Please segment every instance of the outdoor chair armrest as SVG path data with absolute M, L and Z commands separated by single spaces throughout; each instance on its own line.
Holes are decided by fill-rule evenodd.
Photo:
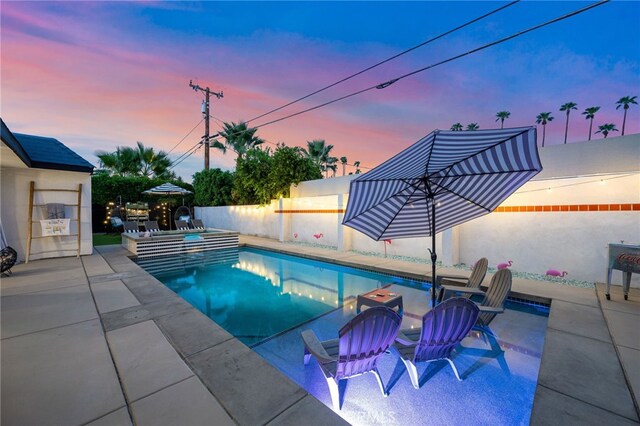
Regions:
M 481 306 L 480 304 L 479 309 L 481 313 L 495 313 L 497 313 L 496 314 L 505 312 L 504 311 L 504 308 L 500 307 L 493 307 Z
M 461 293 L 463 293 L 475 295 L 479 295 L 484 296 L 486 292 L 478 288 L 468 288 L 466 287 L 462 288 L 454 286 L 449 286 L 448 290 L 455 291 Z M 444 286 L 442 287 L 446 287 L 448 286 Z
M 443 279 L 446 279 L 448 281 L 457 281 L 464 282 L 464 284 L 468 283 L 469 279 L 468 277 L 456 275 L 437 275 L 438 282 L 442 282 Z
M 305 348 L 317 359 L 320 364 L 324 364 L 329 363 L 336 360 L 328 354 L 315 334 L 312 330 L 304 330 L 301 334 Z
M 399 331 L 397 335 L 395 341 L 405 346 L 414 346 L 418 344 L 418 341 L 415 341 L 408 337 L 403 333 L 408 332 L 412 330 L 405 330 L 403 331 Z

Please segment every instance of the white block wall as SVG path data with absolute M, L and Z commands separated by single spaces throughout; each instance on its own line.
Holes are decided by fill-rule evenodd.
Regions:
M 90 174 L 86 173 L 31 168 L 0 167 L 0 174 L 1 201 L 0 208 L 3 228 L 9 245 L 17 251 L 19 261 L 23 261 L 25 257 L 27 241 L 27 228 L 30 182 L 35 181 L 35 188 L 60 189 L 77 189 L 80 182 L 83 186 L 81 216 L 81 255 L 92 254 L 91 180 Z M 39 255 L 31 255 L 30 260 L 53 257 L 71 256 L 75 254 L 77 243 L 77 236 L 57 236 L 33 240 L 31 252 L 54 250 L 60 250 Z M 77 193 L 65 192 L 37 192 L 35 198 L 35 204 L 57 203 L 72 204 L 77 204 Z M 73 219 L 77 218 L 77 207 L 65 207 L 66 217 Z M 34 220 L 45 219 L 43 207 L 34 207 Z M 41 235 L 39 222 L 33 225 L 33 236 Z M 77 224 L 72 220 L 70 224 L 70 234 L 77 234 Z
M 588 281 L 605 281 L 608 257 L 607 243 L 640 243 L 640 210 L 625 211 L 525 212 L 495 212 L 436 235 L 436 248 L 439 260 L 448 266 L 460 262 L 471 264 L 481 257 L 487 257 L 492 267 L 508 260 L 513 260 L 512 270 L 543 274 L 550 268 L 569 271 L 569 278 Z M 502 206 L 600 205 L 609 204 L 640 204 L 640 134 L 622 137 L 541 148 L 540 154 L 544 170 L 503 203 Z M 208 226 L 288 241 L 294 240 L 368 252 L 384 253 L 385 245 L 349 228 L 341 226 L 342 215 L 334 212 L 346 206 L 349 184 L 356 176 L 343 177 L 304 182 L 291 190 L 292 198 L 275 201 L 265 209 L 254 206 L 196 208 L 196 217 L 201 217 Z M 393 240 L 386 248 L 389 254 L 427 259 L 431 238 Z M 640 287 L 640 276 L 635 273 L 631 286 Z M 614 272 L 614 282 L 621 283 L 621 272 Z M 276 213 L 279 209 L 288 213 Z M 321 213 L 313 211 L 335 211 Z

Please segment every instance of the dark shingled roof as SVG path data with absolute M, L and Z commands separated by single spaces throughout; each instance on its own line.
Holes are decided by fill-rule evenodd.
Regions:
M 10 132 L 3 121 L 2 124 L 2 139 L 24 161 L 26 165 L 32 168 L 36 168 L 60 170 L 93 173 L 94 166 L 56 139 L 52 138 Z

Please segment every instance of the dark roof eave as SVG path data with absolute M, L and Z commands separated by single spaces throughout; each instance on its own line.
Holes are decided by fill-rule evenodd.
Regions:
M 93 173 L 94 167 L 75 165 L 64 164 L 43 162 L 39 161 L 33 161 L 30 166 L 31 168 L 35 168 L 66 171 L 76 172 Z
M 1 138 L 4 143 L 18 156 L 27 167 L 34 167 L 33 163 L 28 155 L 25 150 L 17 139 L 6 125 L 3 120 L 0 119 L 1 125 Z

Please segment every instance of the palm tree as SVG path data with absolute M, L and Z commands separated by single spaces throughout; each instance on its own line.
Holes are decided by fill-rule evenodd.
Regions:
M 562 111 L 566 111 L 566 122 L 565 131 L 564 144 L 566 144 L 567 143 L 568 127 L 570 111 L 572 110 L 576 110 L 577 108 L 577 104 L 573 102 L 567 102 L 561 106 L 559 110 Z
M 546 134 L 546 124 L 554 119 L 554 118 L 555 117 L 551 116 L 551 112 L 543 112 L 539 114 L 538 114 L 536 118 L 536 123 L 538 124 L 542 124 L 543 128 L 543 134 L 542 147 L 544 147 L 545 140 Z
M 360 168 L 359 170 L 360 165 L 360 161 L 356 161 L 355 160 L 354 165 L 356 168 L 355 174 L 360 174 L 361 172 Z
M 622 106 L 623 106 L 624 112 L 622 131 L 621 135 L 624 137 L 627 112 L 630 106 L 630 104 L 637 104 L 636 100 L 637 96 L 626 96 L 621 98 L 616 102 L 617 106 L 616 109 L 618 109 Z
M 326 172 L 330 169 L 334 169 L 337 158 L 333 157 L 329 155 L 334 145 L 327 145 L 324 139 L 316 139 L 318 140 L 307 141 L 307 149 L 302 149 L 305 156 L 313 161 L 320 169 L 322 171 Z
M 466 130 L 469 131 L 474 131 L 479 129 L 479 125 L 476 123 L 471 123 L 467 125 Z
M 587 140 L 591 140 L 593 119 L 594 119 L 596 112 L 600 109 L 601 108 L 598 106 L 586 108 L 585 109 L 581 114 L 585 115 L 585 119 L 589 119 L 590 121 L 589 134 L 589 139 Z
M 344 157 L 340 157 L 340 159 L 342 166 L 342 176 L 345 176 L 346 173 L 347 157 L 343 156 Z
M 509 118 L 510 116 L 510 112 L 508 111 L 501 111 L 497 113 L 496 112 L 496 117 L 497 117 L 495 121 L 497 122 L 499 119 L 501 122 L 501 129 L 503 129 L 504 120 Z
M 339 158 L 330 156 L 332 157 L 327 156 L 324 163 L 325 173 L 325 177 L 328 177 L 328 171 L 331 170 L 332 172 L 332 177 L 336 177 L 335 176 L 337 169 L 337 163 L 338 159 Z
M 101 167 L 107 170 L 111 175 L 126 176 L 135 176 L 140 168 L 139 159 L 134 149 L 130 147 L 117 147 L 116 152 L 108 152 L 100 150 L 96 151 L 95 155 L 99 158 Z
M 163 177 L 168 178 L 174 174 L 168 169 L 173 165 L 166 152 L 162 151 L 156 153 L 152 147 L 145 147 L 142 142 L 137 142 L 137 148 L 125 147 L 118 147 L 115 152 L 110 153 L 103 151 L 96 151 L 96 155 L 99 159 L 102 167 L 107 170 L 113 175 L 126 176 Z
M 603 125 L 598 126 L 599 130 L 594 133 L 598 134 L 596 133 L 601 133 L 603 134 L 605 139 L 606 139 L 609 133 L 614 131 L 618 131 L 618 130 L 615 126 L 615 124 L 608 123 Z
M 225 139 L 225 143 L 223 144 L 215 139 L 210 145 L 211 147 L 218 149 L 225 153 L 228 148 L 232 149 L 241 159 L 248 150 L 254 148 L 259 145 L 264 143 L 264 140 L 255 135 L 257 128 L 248 128 L 246 123 L 242 121 L 238 123 L 231 122 L 231 123 L 223 122 L 223 129 L 218 134 Z
M 452 131 L 462 131 L 463 129 L 463 128 L 462 124 L 458 122 L 453 124 L 450 129 Z
M 168 173 L 170 173 L 169 168 L 172 163 L 165 151 L 160 151 L 156 153 L 152 147 L 145 147 L 142 142 L 137 141 L 137 155 L 140 160 L 140 175 L 147 177 L 167 177 Z

